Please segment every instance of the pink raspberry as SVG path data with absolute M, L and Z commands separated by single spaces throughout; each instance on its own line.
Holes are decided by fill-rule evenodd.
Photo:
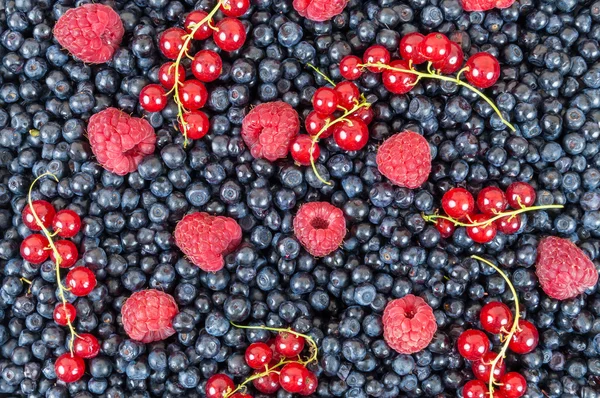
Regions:
M 587 289 L 592 287 L 598 282 L 598 272 L 592 261 L 584 254 L 584 252 L 573 243 L 567 239 L 550 236 L 541 240 L 538 246 L 538 254 L 536 267 L 536 271 L 541 287 L 547 295 L 553 298 L 561 300 L 572 298 L 582 293 Z
M 348 1 L 349 0 L 294 0 L 293 3 L 294 8 L 300 15 L 313 21 L 326 21 L 341 13 L 344 9 Z
M 87 130 L 91 148 L 99 163 L 106 169 L 118 175 L 124 175 L 136 170 L 138 165 L 145 156 L 153 153 L 155 148 L 156 136 L 153 128 L 146 119 L 132 117 L 116 108 L 108 108 L 94 115 L 89 120 Z
M 162 340 L 176 333 L 172 326 L 172 320 L 179 311 L 176 302 L 172 296 L 159 290 L 154 289 L 150 289 L 133 293 L 124 303 L 121 311 L 122 317 L 122 321 L 125 331 L 130 338 L 146 343 Z
M 409 294 L 401 298 L 393 300 L 388 303 L 384 311 L 382 320 L 384 331 L 384 339 L 389 346 L 396 351 L 402 354 L 411 354 L 422 350 L 428 346 L 432 339 L 437 329 L 437 324 L 432 309 L 422 298 Z
M 243 121 L 241 135 L 246 144 L 250 149 L 252 156 L 256 158 L 264 158 L 272 162 L 278 159 L 287 157 L 290 145 L 292 141 L 298 134 L 300 127 L 299 117 L 296 111 L 287 103 L 280 101 L 261 104 L 255 107 L 246 115 Z
M 461 0 L 462 4 L 464 10 L 469 12 L 476 11 L 485 11 L 490 10 L 494 8 L 502 9 L 510 7 L 516 0 Z
M 379 171 L 393 183 L 402 187 L 406 187 L 412 189 L 420 187 L 427 179 L 431 170 L 431 154 L 429 145 L 426 139 L 422 136 L 416 133 L 409 131 L 405 131 L 394 135 L 389 138 L 379 147 L 376 158 Z
M 74 56 L 87 63 L 104 63 L 110 60 L 121 43 L 124 33 L 123 24 L 118 13 L 108 6 L 101 4 L 86 4 L 79 7 L 70 9 L 62 15 L 56 23 L 53 32 L 58 42 Z
M 299 241 L 311 255 L 318 257 L 326 256 L 337 249 L 341 244 L 346 233 L 346 223 L 342 210 L 326 202 L 310 202 L 300 207 L 293 221 L 294 232 Z
M 230 253 L 240 244 L 242 236 L 242 232 L 240 227 L 234 219 L 221 216 L 213 216 L 207 213 L 197 212 L 185 216 L 176 226 L 174 234 L 176 244 L 185 255 L 196 265 L 206 272 L 215 272 L 223 268 L 224 264 L 224 255 Z

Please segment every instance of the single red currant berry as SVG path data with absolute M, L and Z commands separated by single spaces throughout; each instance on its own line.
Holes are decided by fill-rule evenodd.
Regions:
M 222 69 L 222 60 L 218 53 L 211 50 L 200 50 L 195 56 L 192 62 L 191 67 L 193 75 L 201 82 L 211 82 L 215 80 L 220 76 Z
M 86 296 L 93 290 L 96 285 L 96 278 L 93 272 L 89 269 L 85 267 L 81 266 L 80 267 L 76 267 L 70 270 L 67 275 L 65 281 L 66 285 L 70 290 L 72 294 L 78 297 Z
M 25 207 L 22 212 L 22 218 L 23 222 L 30 230 L 35 231 L 40 231 L 43 229 L 38 224 L 33 213 L 34 211 L 37 216 L 45 228 L 49 228 L 55 215 L 55 210 L 51 203 L 44 200 L 36 200 L 32 202 L 33 210 L 28 203 Z
M 100 350 L 100 345 L 96 337 L 88 333 L 82 333 L 74 338 L 73 345 L 74 353 L 78 356 L 86 359 L 93 358 L 97 356 Z
M 26 237 L 22 242 L 20 248 L 20 253 L 23 259 L 33 264 L 39 264 L 45 261 L 49 257 L 50 251 L 48 250 L 49 244 L 48 239 L 44 236 L 40 234 L 33 234 Z
M 231 52 L 240 49 L 243 45 L 246 39 L 246 32 L 244 26 L 240 20 L 233 18 L 226 17 L 219 22 L 216 27 L 217 29 L 213 34 L 213 39 L 218 47 L 225 51 Z
M 231 378 L 224 374 L 215 374 L 208 379 L 206 383 L 205 392 L 206 398 L 224 398 L 225 394 L 234 390 L 234 384 Z
M 523 182 L 513 182 L 506 190 L 506 196 L 508 203 L 512 208 L 516 209 L 520 209 L 524 207 L 529 207 L 533 205 L 535 201 L 536 197 L 536 192 L 530 184 Z
M 483 381 L 479 380 L 469 380 L 463 387 L 463 391 L 462 396 L 465 398 L 489 398 L 487 386 Z
M 196 10 L 189 13 L 185 20 L 184 25 L 185 28 L 188 33 L 193 33 L 193 38 L 196 40 L 204 40 L 208 38 L 212 35 L 212 31 L 206 22 L 199 26 L 197 24 L 203 21 L 208 15 L 205 11 L 201 10 Z
M 508 235 L 516 233 L 521 227 L 522 220 L 520 215 L 513 215 L 511 216 L 506 216 L 496 220 L 497 227 L 499 231 L 503 233 Z
M 347 119 L 335 125 L 334 134 L 335 143 L 343 150 L 348 151 L 357 151 L 363 148 L 368 143 L 369 133 L 367 125 L 361 120 L 357 119 Z
M 473 362 L 472 367 L 472 371 L 476 378 L 482 381 L 487 382 L 489 381 L 491 372 L 491 365 L 493 361 L 497 358 L 498 354 L 494 352 L 488 352 L 479 360 Z M 494 379 L 498 380 L 504 375 L 506 366 L 504 359 L 499 359 L 496 363 L 494 369 Z
M 277 351 L 276 342 L 276 338 L 271 338 L 266 344 L 268 345 L 272 352 L 273 353 L 273 357 L 270 363 L 271 366 L 275 365 L 275 364 L 279 363 L 282 357 L 280 353 Z
M 57 325 L 65 326 L 69 323 L 71 323 L 75 320 L 76 316 L 76 308 L 72 304 L 68 303 L 58 303 L 55 307 L 53 314 L 53 318 Z
M 296 335 L 290 332 L 281 332 L 277 334 L 275 341 L 275 345 L 276 351 L 285 357 L 290 358 L 296 357 L 303 350 L 305 342 L 304 338 Z
M 269 374 L 253 380 L 253 384 L 256 389 L 260 392 L 264 394 L 272 394 L 276 392 L 280 389 L 279 379 L 279 375 L 274 372 L 270 372 Z
M 537 329 L 531 322 L 524 320 L 519 320 L 517 331 L 513 335 L 512 339 L 509 343 L 509 348 L 514 352 L 518 354 L 525 354 L 529 353 L 534 350 L 537 346 L 539 341 L 539 334 Z
M 457 72 L 461 67 L 464 61 L 464 54 L 462 50 L 458 44 L 450 40 L 450 51 L 447 57 L 441 61 L 434 62 L 433 65 L 434 68 L 444 74 L 451 74 Z
M 318 380 L 315 374 L 309 371 L 304 381 L 304 386 L 303 390 L 298 393 L 301 395 L 306 396 L 314 394 L 318 386 Z
M 254 398 L 249 394 L 239 392 L 236 393 L 230 396 L 230 398 Z
M 160 36 L 159 41 L 159 48 L 164 56 L 170 59 L 177 59 L 184 46 L 186 43 L 185 37 L 186 33 L 183 29 L 174 27 L 165 30 Z M 187 44 L 187 48 L 189 51 L 189 40 Z
M 419 47 L 419 52 L 427 61 L 436 62 L 444 60 L 450 52 L 451 48 L 450 41 L 444 34 L 440 33 L 431 33 L 425 36 Z
M 493 334 L 507 333 L 508 332 L 513 321 L 513 316 L 508 306 L 500 302 L 492 301 L 483 306 L 480 312 L 480 322 L 484 330 Z
M 281 369 L 279 377 L 279 382 L 282 388 L 287 391 L 291 393 L 298 393 L 304 390 L 305 384 L 305 380 L 308 376 L 309 372 L 306 367 L 296 362 L 292 362 L 287 364 Z
M 292 142 L 290 149 L 291 154 L 294 161 L 301 165 L 306 166 L 311 165 L 311 160 L 316 161 L 320 155 L 320 147 L 315 142 L 314 146 L 312 139 L 307 135 L 303 134 L 299 134 Z
M 444 194 L 441 201 L 444 212 L 450 217 L 456 219 L 460 219 L 470 214 L 474 211 L 475 207 L 474 199 L 471 193 L 465 189 L 460 187 L 451 189 Z
M 196 110 L 202 108 L 205 104 L 208 98 L 208 94 L 205 85 L 197 80 L 193 79 L 191 80 L 186 80 L 183 84 L 178 93 L 179 95 L 179 99 L 184 107 L 188 110 Z
M 358 102 L 360 98 L 360 92 L 357 86 L 352 82 L 348 81 L 344 81 L 337 84 L 334 89 L 337 92 L 340 106 L 347 110 L 351 110 Z
M 58 379 L 66 383 L 72 383 L 80 379 L 84 375 L 85 369 L 85 364 L 82 358 L 77 356 L 70 353 L 64 353 L 58 357 L 55 363 L 55 373 Z
M 221 4 L 220 9 L 226 16 L 236 18 L 241 16 L 246 13 L 250 6 L 250 0 L 224 0 Z
M 363 63 L 368 64 L 380 64 L 387 65 L 391 58 L 389 51 L 385 47 L 381 45 L 373 45 L 365 50 L 363 57 Z M 377 73 L 381 73 L 384 69 L 379 67 L 371 66 L 367 68 L 372 72 Z
M 354 55 L 348 55 L 341 60 L 339 65 L 340 71 L 341 76 L 345 79 L 350 80 L 355 80 L 359 78 L 363 73 L 360 66 L 361 62 L 360 58 Z
M 400 42 L 399 49 L 401 56 L 406 62 L 411 61 L 413 65 L 417 65 L 422 63 L 426 61 L 426 58 L 421 54 L 419 50 L 421 44 L 424 39 L 423 35 L 417 32 L 413 32 L 406 35 L 402 38 Z
M 312 102 L 314 110 L 319 114 L 325 116 L 330 115 L 337 110 L 337 107 L 339 103 L 339 99 L 337 94 L 335 90 L 331 88 L 326 87 L 322 87 L 317 89 L 313 96 Z
M 185 125 L 180 124 L 179 127 L 181 132 L 186 132 L 188 139 L 199 139 L 204 137 L 208 133 L 210 125 L 209 119 L 207 115 L 201 111 L 197 110 L 184 113 L 183 118 Z
M 516 372 L 508 372 L 501 378 L 500 383 L 500 390 L 506 398 L 519 398 L 524 395 L 527 389 L 527 384 L 526 380 L 523 376 Z
M 439 232 L 441 237 L 444 238 L 449 238 L 453 234 L 455 230 L 455 226 L 453 222 L 449 220 L 440 218 L 438 218 L 435 222 L 436 228 Z
M 269 364 L 273 357 L 273 353 L 270 347 L 267 344 L 260 342 L 250 344 L 245 351 L 245 359 L 247 363 L 250 368 L 259 370 L 265 368 L 265 366 Z
M 64 209 L 57 212 L 52 221 L 52 228 L 60 237 L 65 238 L 71 238 L 75 236 L 79 231 L 81 227 L 81 220 L 78 214 L 73 211 L 68 209 Z
M 314 136 L 321 132 L 319 139 L 323 139 L 328 137 L 332 135 L 334 129 L 330 128 L 323 130 L 327 124 L 327 120 L 331 117 L 319 115 L 316 111 L 311 111 L 307 116 L 305 120 L 305 129 L 309 135 Z
M 479 193 L 477 197 L 477 206 L 481 213 L 489 215 L 495 215 L 504 211 L 507 207 L 508 203 L 503 191 L 499 187 L 490 186 L 482 189 Z
M 140 92 L 139 99 L 140 104 L 145 111 L 152 112 L 157 112 L 161 111 L 166 107 L 167 101 L 167 97 L 164 88 L 157 84 L 149 84 L 143 88 Z
M 405 94 L 412 90 L 417 80 L 417 76 L 414 74 L 392 70 L 386 70 L 383 71 L 382 78 L 382 82 L 385 88 L 392 93 L 397 94 Z M 396 60 L 391 62 L 390 66 L 396 68 L 406 70 L 410 70 L 410 69 L 406 61 L 400 60 Z
M 498 60 L 491 54 L 484 52 L 473 54 L 467 61 L 465 75 L 466 79 L 473 85 L 479 88 L 488 88 L 495 84 L 500 75 L 500 66 Z
M 68 240 L 59 240 L 54 243 L 59 255 L 61 259 L 59 264 L 61 268 L 69 268 L 75 264 L 79 257 L 78 250 L 76 246 L 72 241 Z M 52 249 L 50 255 L 51 260 L 56 263 L 57 260 Z
M 490 342 L 485 333 L 479 330 L 470 329 L 463 332 L 459 337 L 457 343 L 457 347 L 460 354 L 467 360 L 474 361 L 482 358 L 489 350 L 490 346 Z
M 473 241 L 477 243 L 484 244 L 489 242 L 494 239 L 497 233 L 497 227 L 495 222 L 487 222 L 490 218 L 489 216 L 482 214 L 477 214 L 469 217 L 470 223 L 481 223 L 485 222 L 487 223 L 474 226 L 470 226 L 466 228 L 467 234 Z
M 365 124 L 369 125 L 372 121 L 374 117 L 374 113 L 371 107 L 361 107 L 361 108 L 352 114 L 352 118 L 354 118 L 362 120 Z
M 185 71 L 183 66 L 179 65 L 175 68 L 175 62 L 168 62 L 159 67 L 158 77 L 159 81 L 164 88 L 168 89 L 172 89 L 175 83 L 177 73 L 177 79 L 181 84 L 185 79 Z

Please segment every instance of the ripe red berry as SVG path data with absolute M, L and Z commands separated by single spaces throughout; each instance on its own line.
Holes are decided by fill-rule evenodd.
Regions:
M 484 330 L 493 334 L 499 334 L 502 332 L 506 333 L 509 331 L 513 321 L 513 316 L 508 306 L 500 302 L 492 301 L 483 306 L 480 312 L 480 322 Z
M 196 40 L 204 40 L 208 38 L 212 35 L 212 31 L 206 22 L 199 26 L 196 25 L 203 21 L 208 15 L 205 11 L 201 10 L 196 10 L 189 13 L 185 20 L 184 25 L 185 28 L 188 33 L 192 33 L 194 30 L 193 38 Z
M 224 374 L 215 374 L 208 379 L 206 383 L 205 392 L 206 398 L 223 398 L 225 395 L 227 393 L 234 390 L 234 384 L 231 378 Z
M 501 378 L 500 383 L 501 383 L 500 390 L 506 398 L 519 398 L 524 395 L 527 389 L 527 383 L 525 378 L 520 374 L 516 372 L 508 372 Z
M 270 347 L 266 344 L 261 342 L 256 342 L 258 343 L 253 343 L 248 346 L 245 352 L 245 359 L 249 367 L 253 369 L 259 370 L 264 369 L 266 365 L 268 365 L 273 358 L 273 353 Z
M 140 92 L 139 99 L 140 104 L 145 111 L 152 112 L 160 112 L 166 107 L 167 103 L 167 97 L 164 89 L 161 85 L 157 84 L 149 84 L 144 87 Z
M 215 80 L 220 76 L 222 69 L 222 60 L 218 53 L 211 50 L 201 50 L 195 55 L 191 65 L 193 75 L 201 82 L 211 82 Z
M 314 136 L 318 134 L 327 124 L 327 120 L 332 118 L 330 116 L 326 116 L 320 115 L 315 111 L 311 111 L 305 119 L 305 128 L 308 134 Z M 333 128 L 329 128 L 324 130 L 319 137 L 319 139 L 323 139 L 329 137 L 333 132 Z
M 306 166 L 311 165 L 311 157 L 315 162 L 320 155 L 320 148 L 318 144 L 313 144 L 312 139 L 307 135 L 303 134 L 299 134 L 292 142 L 290 149 L 291 154 L 294 161 L 301 165 Z
M 184 37 L 186 33 L 183 29 L 174 27 L 165 30 L 159 37 L 159 48 L 164 56 L 170 59 L 177 59 L 180 52 L 183 48 L 186 41 Z M 189 50 L 189 41 L 187 46 Z
M 499 187 L 490 186 L 482 189 L 479 193 L 477 197 L 477 206 L 481 213 L 489 215 L 495 215 L 505 210 L 508 204 L 508 203 L 503 191 Z
M 359 78 L 363 73 L 361 69 L 362 68 L 357 65 L 361 64 L 361 59 L 354 55 L 348 55 L 341 60 L 339 65 L 340 71 L 341 76 L 345 79 L 350 80 L 355 80 Z
M 472 371 L 476 378 L 484 382 L 488 382 L 490 378 L 492 361 L 494 361 L 498 355 L 497 353 L 493 352 L 488 352 L 479 360 L 473 362 L 472 367 Z M 499 380 L 504 374 L 506 365 L 504 360 L 500 358 L 497 362 L 494 368 L 494 379 Z
M 220 10 L 227 16 L 236 18 L 241 16 L 246 13 L 250 6 L 250 0 L 225 0 L 221 3 Z
M 480 88 L 488 88 L 495 84 L 500 75 L 500 66 L 498 60 L 491 54 L 484 52 L 473 54 L 467 61 L 465 75 L 466 79 L 473 85 Z
M 79 255 L 78 250 L 76 246 L 72 241 L 68 240 L 57 240 L 54 244 L 61 258 L 60 263 L 60 268 L 69 268 L 75 264 L 78 259 Z M 56 263 L 57 259 L 55 258 L 54 251 L 50 250 L 50 256 L 51 260 Z
M 185 79 L 185 71 L 183 65 L 179 64 L 177 68 L 175 68 L 175 62 L 166 62 L 159 68 L 158 77 L 159 81 L 163 87 L 169 90 L 173 87 L 175 83 L 176 72 L 177 70 L 177 79 L 181 84 Z
M 216 26 L 217 30 L 213 34 L 213 39 L 216 45 L 223 50 L 228 52 L 235 51 L 242 47 L 246 39 L 246 32 L 244 26 L 240 20 L 233 18 L 226 17 L 219 22 Z
M 60 303 L 55 306 L 53 313 L 53 319 L 58 325 L 65 326 L 69 323 L 73 323 L 76 317 L 77 312 L 75 307 L 70 303 Z
M 93 358 L 97 356 L 100 350 L 100 345 L 96 337 L 91 334 L 87 333 L 82 333 L 74 338 L 73 345 L 74 353 L 78 356 L 86 359 Z
M 269 374 L 253 380 L 253 384 L 256 389 L 260 392 L 266 394 L 272 394 L 276 392 L 280 389 L 279 379 L 279 375 L 274 372 L 270 372 Z
M 45 228 L 49 228 L 55 215 L 55 210 L 51 203 L 44 200 L 36 200 L 32 202 L 33 210 Z M 22 212 L 22 218 L 23 222 L 30 230 L 35 231 L 40 231 L 43 229 L 37 223 L 31 208 L 28 203 L 24 208 Z
M 381 64 L 385 65 L 389 64 L 391 57 L 389 52 L 384 46 L 380 45 L 373 45 L 366 49 L 363 55 L 363 63 L 377 64 Z M 375 73 L 380 73 L 384 70 L 383 68 L 371 66 L 367 69 Z
M 450 41 L 444 34 L 440 33 L 431 33 L 425 36 L 419 47 L 419 51 L 422 56 L 428 61 L 434 62 L 438 62 L 444 60 L 449 55 L 451 48 Z
M 469 380 L 463 387 L 463 392 L 462 394 L 464 398 L 489 398 L 488 390 L 487 386 L 483 381 L 479 380 Z
M 254 398 L 249 394 L 243 393 L 239 392 L 238 392 L 228 397 L 231 398 Z
M 185 81 L 179 90 L 179 99 L 184 107 L 188 110 L 196 110 L 202 108 L 205 104 L 208 98 L 208 94 L 205 85 L 199 81 L 194 79 Z
M 185 131 L 189 139 L 199 139 L 204 137 L 208 133 L 210 126 L 209 118 L 204 112 L 197 110 L 184 113 L 183 118 L 185 125 L 179 124 L 179 128 L 182 133 Z
M 347 110 L 351 110 L 358 102 L 360 98 L 360 92 L 357 86 L 352 82 L 348 81 L 344 81 L 337 84 L 334 89 L 337 93 L 340 106 Z
M 517 331 L 514 334 L 509 344 L 509 348 L 514 352 L 518 354 L 526 354 L 532 351 L 537 347 L 539 340 L 539 334 L 537 328 L 530 322 L 526 320 L 519 320 Z
M 497 227 L 495 222 L 487 222 L 487 223 L 474 226 L 470 226 L 466 228 L 467 234 L 474 242 L 482 244 L 488 243 L 494 239 L 497 233 Z M 477 214 L 468 217 L 471 223 L 480 223 L 488 221 L 490 218 L 489 216 L 482 214 Z
M 64 209 L 57 212 L 52 221 L 52 226 L 53 230 L 57 233 L 57 235 L 63 238 L 71 238 L 75 236 L 79 231 L 81 227 L 81 220 L 78 214 L 73 211 L 68 209 Z
M 489 350 L 490 346 L 490 342 L 485 333 L 479 330 L 470 329 L 463 332 L 459 337 L 457 343 L 457 347 L 460 354 L 467 360 L 474 361 L 482 358 Z
M 453 234 L 455 230 L 455 226 L 453 222 L 450 221 L 445 219 L 439 218 L 440 219 L 436 219 L 436 228 L 439 232 L 441 237 L 445 238 L 449 238 Z
M 474 198 L 470 192 L 463 188 L 452 188 L 443 195 L 441 203 L 444 211 L 449 217 L 456 219 L 460 219 L 472 213 L 475 207 Z
M 315 374 L 309 371 L 304 381 L 304 386 L 303 390 L 298 393 L 301 395 L 306 396 L 314 394 L 318 386 L 318 380 Z
M 292 362 L 287 364 L 281 369 L 279 377 L 279 382 L 282 388 L 287 391 L 291 393 L 299 393 L 304 390 L 305 385 L 305 381 L 308 376 L 309 372 L 306 367 L 296 362 Z
M 347 151 L 356 151 L 361 149 L 368 143 L 369 133 L 367 125 L 361 120 L 357 119 L 348 119 L 336 124 L 334 130 L 334 137 L 335 141 L 340 148 Z
M 458 44 L 450 40 L 450 51 L 447 57 L 440 61 L 434 62 L 433 65 L 434 68 L 444 74 L 451 74 L 456 72 L 460 69 L 463 64 L 464 60 L 464 54 L 459 44 Z
M 354 118 L 359 119 L 366 123 L 368 125 L 371 123 L 374 117 L 374 113 L 371 107 L 361 107 L 360 109 L 355 112 L 351 115 Z
M 73 295 L 80 297 L 86 296 L 93 290 L 96 285 L 96 278 L 93 272 L 89 269 L 85 267 L 79 266 L 81 267 L 76 267 L 70 270 L 67 275 L 65 281 L 66 285 L 70 290 Z
M 407 93 L 413 89 L 414 85 L 417 80 L 417 76 L 414 74 L 391 70 L 384 70 L 382 76 L 382 82 L 386 89 L 392 93 L 397 94 L 403 94 Z M 407 62 L 403 60 L 395 60 L 390 63 L 391 67 L 407 70 L 410 69 Z
M 296 335 L 290 332 L 279 332 L 276 337 L 275 342 L 275 350 L 285 357 L 290 358 L 296 357 L 303 350 L 305 342 L 304 338 Z
M 85 364 L 83 359 L 77 356 L 70 353 L 65 353 L 60 355 L 55 362 L 55 373 L 58 379 L 66 383 L 72 383 L 80 379 L 84 375 L 85 369 Z
M 505 234 L 513 234 L 517 232 L 521 227 L 521 221 L 522 223 L 521 215 L 514 215 L 510 216 L 506 216 L 496 220 L 497 227 L 499 231 Z
M 399 49 L 402 59 L 406 60 L 406 62 L 411 61 L 413 65 L 417 65 L 422 63 L 426 61 L 426 59 L 419 50 L 421 44 L 424 39 L 423 35 L 417 32 L 413 32 L 406 35 L 402 38 L 400 42 Z
M 45 261 L 49 256 L 50 252 L 48 248 L 49 244 L 48 239 L 44 236 L 40 234 L 33 234 L 26 237 L 22 242 L 20 248 L 20 253 L 23 259 L 33 264 L 39 264 Z
M 508 203 L 512 208 L 516 209 L 520 209 L 524 207 L 529 207 L 533 205 L 535 201 L 536 197 L 536 192 L 530 184 L 523 182 L 513 182 L 506 190 L 506 196 Z
M 322 87 L 317 89 L 313 96 L 312 102 L 314 110 L 321 115 L 330 115 L 337 110 L 337 106 L 339 105 L 339 98 L 337 92 L 332 88 L 326 87 Z

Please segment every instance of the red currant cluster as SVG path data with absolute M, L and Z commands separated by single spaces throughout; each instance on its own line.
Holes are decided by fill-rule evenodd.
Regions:
M 277 332 L 276 337 L 267 343 L 258 342 L 250 344 L 245 351 L 245 359 L 249 367 L 255 370 L 254 374 L 236 387 L 232 379 L 224 374 L 216 374 L 209 378 L 206 384 L 205 393 L 207 398 L 253 398 L 247 391 L 247 384 L 251 382 L 256 390 L 264 394 L 274 394 L 281 388 L 289 393 L 298 394 L 305 396 L 313 394 L 317 390 L 318 382 L 316 375 L 307 369 L 307 365 L 317 360 L 317 347 L 314 341 L 310 337 L 288 329 L 271 328 L 259 326 L 245 326 L 233 325 L 237 327 L 254 329 L 258 328 Z M 303 361 L 300 356 L 305 347 L 306 341 L 310 346 L 310 357 Z
M 60 268 L 71 268 L 79 258 L 77 247 L 69 238 L 73 238 L 79 231 L 81 227 L 81 219 L 74 211 L 66 209 L 58 211 L 48 202 L 44 200 L 32 201 L 31 192 L 36 182 L 43 177 L 54 175 L 47 173 L 35 179 L 29 190 L 28 203 L 23 210 L 22 217 L 24 224 L 31 230 L 39 233 L 32 234 L 25 238 L 20 247 L 20 252 L 23 259 L 33 264 L 40 264 L 49 258 L 54 262 L 59 296 L 61 303 L 57 304 L 53 313 L 53 318 L 56 324 L 69 327 L 71 335 L 69 344 L 70 352 L 60 355 L 55 362 L 55 371 L 58 378 L 67 383 L 73 382 L 82 377 L 85 371 L 85 364 L 82 358 L 93 358 L 98 354 L 100 347 L 97 339 L 93 335 L 86 333 L 80 335 L 76 333 L 73 324 L 77 314 L 75 306 L 67 301 L 64 291 L 68 291 L 73 295 L 79 297 L 87 296 L 96 286 L 96 279 L 94 273 L 88 268 L 81 266 L 70 269 L 65 280 L 66 287 L 62 284 L 60 272 Z M 50 234 L 49 227 L 55 232 Z M 54 241 L 55 236 L 62 238 Z
M 498 230 L 505 234 L 515 234 L 521 227 L 522 220 L 520 214 L 528 211 L 557 208 L 562 208 L 562 205 L 532 206 L 536 198 L 535 190 L 530 184 L 523 182 L 514 182 L 506 189 L 506 193 L 499 188 L 493 186 L 482 189 L 477 196 L 476 202 L 471 193 L 463 188 L 453 188 L 446 192 L 442 198 L 442 207 L 447 216 L 436 215 L 423 215 L 425 221 L 434 221 L 441 237 L 448 238 L 453 234 L 456 226 L 465 226 L 469 237 L 475 242 L 483 244 L 487 243 L 494 239 Z M 505 211 L 509 206 L 516 210 Z M 476 204 L 479 214 L 475 211 Z
M 211 36 L 218 47 L 224 51 L 236 51 L 242 47 L 246 39 L 245 27 L 238 18 L 248 11 L 250 4 L 249 0 L 219 0 L 215 7 L 208 13 L 202 10 L 196 10 L 189 13 L 184 23 L 184 29 L 175 27 L 164 30 L 159 39 L 159 49 L 165 57 L 173 60 L 162 65 L 159 70 L 159 84 L 149 84 L 140 91 L 139 101 L 143 109 L 149 112 L 160 112 L 167 106 L 167 95 L 173 93 L 174 100 L 178 107 L 178 115 L 179 129 L 186 138 L 199 139 L 205 136 L 209 129 L 209 120 L 207 115 L 198 109 L 203 108 L 208 98 L 208 93 L 204 83 L 215 81 L 221 74 L 223 62 L 219 54 L 211 50 L 200 50 L 192 58 L 188 52 L 191 48 L 191 40 L 205 40 Z M 183 56 L 191 59 L 191 70 L 195 79 L 186 79 L 186 72 L 182 64 Z M 226 17 L 213 26 L 213 17 L 220 10 Z

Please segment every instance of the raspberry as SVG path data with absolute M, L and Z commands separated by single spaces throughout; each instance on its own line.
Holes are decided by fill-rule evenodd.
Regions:
M 342 210 L 326 202 L 311 202 L 300 207 L 293 221 L 294 231 L 296 236 L 300 242 L 311 255 L 319 257 L 325 256 L 337 249 L 341 244 L 346 233 L 346 223 Z
M 302 16 L 314 21 L 326 21 L 341 13 L 344 9 L 348 1 L 349 0 L 293 0 L 293 8 Z
M 485 11 L 490 10 L 494 8 L 502 9 L 510 7 L 516 0 L 461 0 L 462 4 L 464 10 L 469 12 L 476 11 Z
M 58 42 L 74 56 L 87 63 L 104 63 L 110 60 L 121 43 L 124 33 L 123 24 L 118 13 L 108 6 L 100 4 L 86 4 L 79 7 L 70 9 L 61 16 L 54 27 L 53 33 Z
M 174 234 L 176 244 L 180 249 L 192 262 L 203 270 L 209 272 L 215 272 L 223 268 L 224 264 L 224 260 L 223 256 L 231 252 L 238 246 L 241 241 L 242 233 L 240 226 L 233 219 L 226 217 L 209 215 L 208 213 L 196 212 L 185 216 L 176 226 Z
M 550 236 L 542 239 L 538 246 L 538 254 L 536 268 L 536 272 L 541 286 L 545 293 L 552 298 L 562 300 L 572 298 L 582 293 L 587 289 L 592 287 L 598 282 L 598 273 L 593 263 L 584 253 L 584 252 L 573 243 L 567 239 Z
M 256 158 L 264 158 L 271 161 L 286 157 L 292 140 L 296 137 L 299 131 L 300 124 L 297 112 L 288 104 L 280 101 L 261 104 L 252 109 L 245 117 L 243 121 L 241 134 L 246 144 L 250 149 L 252 156 Z
M 124 175 L 136 170 L 138 165 L 145 156 L 153 153 L 155 148 L 156 136 L 153 128 L 147 120 L 133 117 L 115 108 L 108 108 L 90 117 L 88 125 L 88 136 L 92 150 L 98 161 L 104 168 L 118 175 Z
M 422 136 L 416 133 L 409 131 L 405 131 L 392 136 L 389 138 L 379 147 L 376 158 L 376 162 L 381 173 L 395 184 L 404 187 L 412 189 L 420 187 L 427 179 L 431 170 L 431 154 L 429 145 L 426 139 Z
M 122 317 L 122 321 L 125 331 L 130 338 L 146 343 L 162 340 L 176 333 L 172 326 L 172 320 L 179 311 L 176 303 L 174 299 L 171 295 L 155 289 L 151 289 L 133 293 L 124 303 L 121 311 Z
M 423 350 L 431 341 L 437 329 L 437 325 L 432 309 L 422 298 L 409 294 L 401 298 L 393 300 L 387 304 L 383 314 L 384 339 L 388 345 L 396 351 L 402 354 L 411 354 Z

